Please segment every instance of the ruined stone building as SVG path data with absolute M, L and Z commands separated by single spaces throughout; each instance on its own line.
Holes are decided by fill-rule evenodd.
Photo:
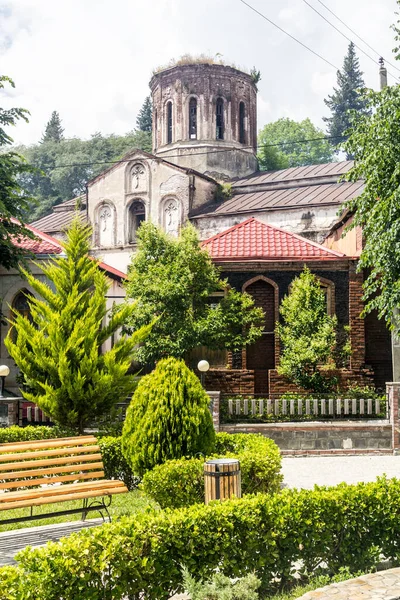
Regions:
M 280 302 L 289 289 L 290 283 L 306 264 L 319 278 L 326 293 L 328 311 L 338 316 L 339 330 L 350 323 L 353 352 L 349 367 L 340 371 L 342 383 L 374 384 L 380 386 L 392 377 L 390 337 L 383 323 L 373 314 L 361 320 L 362 275 L 356 272 L 357 260 L 362 247 L 362 234 L 355 229 L 342 239 L 338 212 L 343 202 L 359 194 L 364 184 L 338 181 L 353 165 L 349 161 L 293 168 L 272 172 L 259 172 L 257 165 L 257 88 L 250 74 L 220 64 L 182 64 L 154 73 L 150 83 L 153 106 L 153 154 L 133 149 L 124 158 L 88 183 L 86 197 L 80 199 L 81 216 L 93 225 L 93 254 L 119 271 L 125 272 L 135 247 L 138 228 L 143 221 L 151 221 L 172 235 L 177 235 L 182 224 L 190 220 L 198 229 L 203 243 L 232 286 L 250 293 L 266 315 L 264 335 L 255 345 L 236 355 L 210 355 L 214 368 L 210 373 L 210 385 L 226 391 L 243 391 L 276 394 L 288 387 L 275 371 L 279 361 L 279 345 L 274 333 Z M 49 235 L 60 237 L 75 212 L 75 199 L 53 208 L 53 213 L 32 224 Z M 223 193 L 231 189 L 230 197 Z

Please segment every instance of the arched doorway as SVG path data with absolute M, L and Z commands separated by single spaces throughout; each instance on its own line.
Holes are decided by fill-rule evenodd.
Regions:
M 276 310 L 276 288 L 264 278 L 258 278 L 244 287 L 244 291 L 251 295 L 256 306 L 262 308 L 265 314 L 264 329 L 262 336 L 253 344 L 247 347 L 246 356 L 246 368 L 255 371 L 255 388 L 254 390 L 256 394 L 267 394 L 269 390 L 268 385 L 268 369 L 275 369 L 275 323 L 277 319 Z

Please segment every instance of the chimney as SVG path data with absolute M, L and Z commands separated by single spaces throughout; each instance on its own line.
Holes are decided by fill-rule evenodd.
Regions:
M 384 60 L 382 56 L 379 60 L 380 67 L 379 71 L 380 83 L 380 90 L 383 90 L 386 86 L 387 88 L 387 70 L 384 64 Z

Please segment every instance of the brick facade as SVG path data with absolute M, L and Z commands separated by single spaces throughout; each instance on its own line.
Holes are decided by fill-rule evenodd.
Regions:
M 350 359 L 350 369 L 357 371 L 365 365 L 365 321 L 361 316 L 364 306 L 362 299 L 363 293 L 363 273 L 356 273 L 356 264 L 353 260 L 349 266 L 349 315 L 350 335 L 352 351 Z
M 206 373 L 205 384 L 206 390 L 217 390 L 223 393 L 242 394 L 254 394 L 254 371 L 250 370 L 236 369 L 211 369 Z
M 326 371 L 326 374 L 337 377 L 339 382 L 339 387 L 341 390 L 345 390 L 356 385 L 361 387 L 370 386 L 374 386 L 374 375 L 372 369 L 366 369 L 355 371 L 344 369 L 337 369 Z M 284 376 L 278 374 L 277 370 L 270 370 L 268 374 L 269 378 L 269 394 L 275 396 L 279 396 L 287 392 L 300 393 L 305 391 L 294 384 L 290 383 Z

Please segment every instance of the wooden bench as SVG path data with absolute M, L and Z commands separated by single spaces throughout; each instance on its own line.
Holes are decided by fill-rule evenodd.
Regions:
M 0 524 L 12 523 L 24 520 L 30 520 L 77 513 L 82 513 L 82 521 L 86 518 L 88 511 L 99 511 L 104 520 L 104 511 L 110 520 L 108 509 L 113 495 L 129 492 L 122 480 L 104 480 L 104 469 L 100 449 L 94 436 L 83 436 L 35 441 L 0 444 L 0 511 L 24 508 L 30 508 L 30 515 L 0 520 Z M 33 507 L 82 499 L 83 507 L 42 514 L 34 514 Z

